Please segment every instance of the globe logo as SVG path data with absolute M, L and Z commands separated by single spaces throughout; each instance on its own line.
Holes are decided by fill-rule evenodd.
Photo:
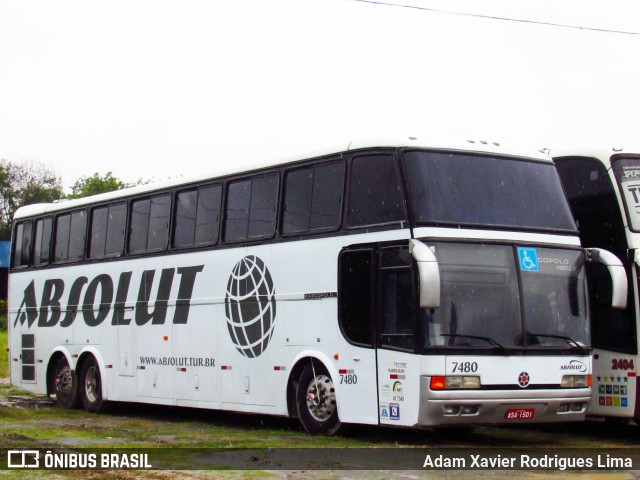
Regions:
M 228 281 L 225 302 L 225 311 L 227 319 L 227 326 L 231 339 L 239 352 L 249 358 L 255 358 L 262 354 L 267 347 L 273 334 L 276 311 L 275 292 L 271 276 L 264 262 L 258 257 L 251 255 L 243 258 L 235 265 Z

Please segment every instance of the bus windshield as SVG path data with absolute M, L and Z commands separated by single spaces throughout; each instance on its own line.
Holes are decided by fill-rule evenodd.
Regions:
M 441 306 L 433 311 L 423 310 L 424 347 L 428 350 L 447 348 L 492 348 L 500 350 L 527 348 L 564 348 L 582 350 L 589 347 L 589 330 L 583 253 L 577 250 L 525 247 L 507 245 L 443 242 L 428 242 L 438 260 L 441 278 Z
M 613 162 L 613 169 L 622 191 L 624 200 L 629 218 L 629 226 L 632 231 L 636 232 L 640 232 L 640 158 L 621 158 Z
M 484 156 L 454 152 L 435 152 L 419 150 L 404 151 L 403 163 L 408 181 L 409 197 L 412 203 L 415 224 L 485 226 L 519 229 L 566 231 L 575 232 L 576 227 L 553 164 L 505 157 Z

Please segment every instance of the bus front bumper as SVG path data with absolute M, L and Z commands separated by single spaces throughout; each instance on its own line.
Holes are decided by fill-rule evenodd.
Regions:
M 591 396 L 591 388 L 492 390 L 447 390 L 437 391 L 429 390 L 429 377 L 421 377 L 421 392 L 427 392 L 421 395 L 418 419 L 419 426 L 493 425 L 502 424 L 518 424 L 584 421 Z

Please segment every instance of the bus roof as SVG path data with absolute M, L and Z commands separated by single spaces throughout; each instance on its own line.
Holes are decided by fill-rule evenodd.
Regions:
M 393 137 L 381 139 L 355 140 L 336 145 L 296 155 L 289 155 L 268 161 L 253 164 L 247 163 L 238 168 L 231 165 L 211 172 L 132 187 L 110 192 L 72 200 L 64 200 L 52 203 L 36 204 L 21 207 L 16 212 L 13 218 L 17 219 L 75 208 L 96 203 L 147 193 L 236 174 L 249 173 L 257 170 L 284 165 L 314 158 L 364 149 L 377 148 L 393 148 L 410 147 L 494 154 L 535 159 L 541 161 L 551 161 L 549 156 L 539 151 L 508 147 L 503 146 L 499 143 L 481 140 L 451 141 L 439 140 L 435 141 L 427 136 L 408 136 L 406 137 Z

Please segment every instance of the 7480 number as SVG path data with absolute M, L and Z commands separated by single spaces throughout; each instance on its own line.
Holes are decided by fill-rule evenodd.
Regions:
M 452 371 L 455 373 L 473 373 L 477 371 L 478 367 L 477 362 L 452 362 L 453 367 Z

